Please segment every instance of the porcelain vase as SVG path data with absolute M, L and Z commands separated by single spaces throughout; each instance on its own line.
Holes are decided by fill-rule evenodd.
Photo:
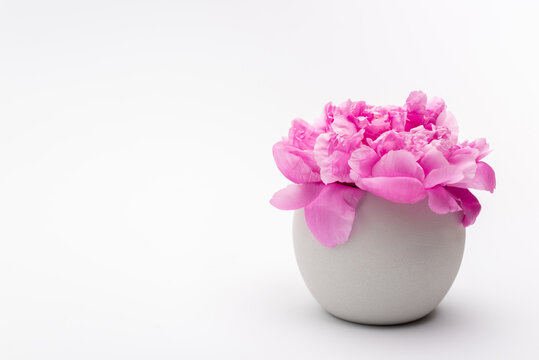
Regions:
M 463 255 L 465 239 L 465 229 L 461 223 L 461 215 L 456 212 L 438 216 L 428 208 L 427 200 L 414 204 L 402 204 L 391 202 L 367 193 L 360 201 L 356 209 L 356 216 L 349 240 L 345 243 L 332 248 L 325 247 L 315 239 L 306 224 L 303 210 L 297 210 L 294 215 L 293 228 L 294 248 L 299 269 L 308 288 L 314 297 L 326 311 L 339 318 L 353 322 L 375 325 L 386 325 L 406 323 L 422 318 L 435 309 L 449 290 L 458 272 Z

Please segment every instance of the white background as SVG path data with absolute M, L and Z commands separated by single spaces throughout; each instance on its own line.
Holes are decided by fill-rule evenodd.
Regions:
M 232 1 L 2 1 L 0 7 L 0 359 L 279 359 L 390 359 L 539 359 L 538 170 L 539 49 L 537 44 L 539 4 L 535 1 L 468 1 L 418 1 L 270 1 L 264 2 Z M 274 209 L 267 203 L 273 192 L 288 184 L 272 162 L 271 145 L 285 135 L 294 116 L 313 121 L 327 101 L 365 100 L 373 104 L 402 104 L 411 90 L 417 89 L 444 98 L 460 123 L 461 139 L 487 138 L 494 151 L 487 159 L 497 172 L 498 187 L 494 194 L 476 192 L 484 207 L 475 225 L 469 228 L 464 260 L 454 286 L 434 314 L 419 322 L 399 327 L 369 327 L 342 322 L 325 313 L 309 294 L 296 267 L 291 240 L 291 213 Z

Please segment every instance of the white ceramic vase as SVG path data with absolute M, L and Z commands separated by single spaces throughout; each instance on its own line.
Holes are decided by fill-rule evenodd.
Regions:
M 426 316 L 440 303 L 450 288 L 457 274 L 463 255 L 465 239 L 465 230 L 461 223 L 461 215 L 457 213 L 438 215 L 429 210 L 426 200 L 415 204 L 401 204 L 390 202 L 368 193 L 359 202 L 352 231 L 348 242 L 333 248 L 324 247 L 313 236 L 306 224 L 303 210 L 297 210 L 294 215 L 293 234 L 296 257 L 299 268 L 308 289 L 325 310 L 337 317 L 348 321 L 366 324 L 387 325 L 410 322 Z

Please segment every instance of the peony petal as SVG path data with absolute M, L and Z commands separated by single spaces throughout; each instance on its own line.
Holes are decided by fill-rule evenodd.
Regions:
M 312 152 L 299 150 L 282 142 L 277 142 L 273 148 L 273 155 L 278 168 L 286 178 L 295 183 L 303 183 L 320 182 L 320 177 L 319 170 L 312 156 Z
M 406 119 L 406 112 L 401 108 L 399 107 L 389 108 L 389 118 L 391 126 L 391 129 L 398 132 L 404 131 L 405 127 Z
M 479 152 L 475 149 L 466 148 L 455 150 L 448 159 L 451 164 L 458 166 L 461 171 L 466 179 L 470 179 L 474 177 L 477 167 L 476 159 Z
M 291 127 L 289 130 L 287 143 L 298 149 L 303 150 L 313 150 L 316 139 L 321 132 L 320 130 L 315 128 L 305 121 L 299 118 L 293 120 Z
M 475 176 L 471 179 L 456 183 L 451 186 L 459 187 L 470 188 L 481 190 L 486 190 L 492 193 L 496 186 L 496 180 L 494 170 L 487 164 L 483 162 L 478 162 L 476 171 Z
M 443 99 L 436 97 L 431 97 L 433 98 L 429 99 L 426 105 L 426 112 L 425 119 L 427 123 L 435 123 L 440 114 L 442 113 L 445 108 L 445 102 Z
M 415 203 L 425 198 L 426 192 L 422 184 L 418 179 L 410 177 L 374 177 L 370 178 L 360 179 L 355 183 L 358 187 L 384 199 L 400 203 Z
M 392 150 L 387 153 L 373 166 L 372 173 L 373 177 L 412 177 L 422 181 L 424 178 L 424 173 L 422 168 L 416 161 L 414 156 L 409 152 L 405 150 Z
M 425 188 L 429 189 L 437 185 L 443 185 L 456 183 L 462 180 L 464 176 L 460 168 L 454 165 L 448 165 L 448 166 L 432 170 L 426 177 L 424 183 Z
M 392 130 L 389 130 L 379 136 L 374 143 L 375 144 L 377 153 L 382 156 L 392 150 L 400 150 L 406 148 L 406 140 L 404 136 Z
M 277 208 L 283 210 L 293 210 L 302 208 L 310 204 L 320 193 L 324 185 L 321 183 L 309 183 L 307 184 L 291 184 L 275 193 L 270 201 L 271 204 Z
M 444 154 L 434 147 L 430 147 L 422 157 L 419 162 L 422 167 L 427 175 L 434 169 L 442 168 L 451 165 L 445 157 Z
M 344 136 L 344 135 L 348 135 L 350 136 L 356 133 L 358 129 L 357 128 L 354 122 L 348 120 L 348 118 L 344 115 L 339 114 L 334 116 L 334 120 L 331 126 L 332 129 L 336 134 Z
M 365 127 L 365 136 L 370 138 L 375 139 L 383 133 L 391 129 L 391 121 L 388 113 L 383 113 L 381 114 L 377 114 L 372 118 L 371 118 L 369 123 Z
M 427 102 L 427 95 L 421 91 L 412 91 L 409 95 L 406 101 L 406 109 L 408 113 L 423 113 L 425 110 Z
M 450 133 L 449 137 L 452 143 L 456 144 L 458 140 L 458 136 L 459 130 L 458 125 L 456 119 L 452 113 L 446 109 L 437 117 L 436 122 L 436 127 L 444 127 L 448 129 Z
M 412 91 L 409 95 L 406 101 L 406 108 L 408 121 L 406 124 L 405 130 L 409 130 L 420 125 L 424 125 L 424 118 L 427 101 L 427 95 L 420 91 Z
M 321 244 L 327 247 L 333 247 L 337 245 L 345 243 L 348 239 L 354 222 L 356 206 L 363 195 L 364 191 L 354 187 L 334 183 L 324 186 L 318 197 L 305 208 L 305 217 L 307 225 L 314 236 Z
M 326 184 L 337 182 L 343 182 L 347 183 L 352 181 L 350 178 L 350 168 L 348 164 L 350 156 L 350 148 L 360 143 L 363 136 L 363 132 L 359 132 L 352 136 L 346 139 L 339 137 L 334 133 L 326 133 L 321 135 L 317 138 L 313 153 L 314 157 L 320 169 L 321 180 Z
M 481 210 L 481 206 L 477 198 L 467 189 L 460 188 L 447 186 L 445 188 L 450 194 L 457 202 L 463 210 L 463 217 L 462 222 L 465 227 L 473 224 Z
M 476 161 L 480 161 L 482 159 L 490 153 L 489 146 L 485 138 L 480 138 L 470 142 L 466 141 L 460 145 L 464 147 L 469 147 L 477 150 L 478 154 L 476 158 Z
M 421 159 L 420 163 L 427 175 L 424 182 L 425 188 L 432 188 L 437 185 L 441 185 L 452 184 L 461 181 L 464 177 L 462 170 L 458 166 L 450 164 L 443 154 L 443 153 L 434 147 L 430 147 Z
M 350 178 L 354 181 L 361 177 L 370 177 L 372 173 L 372 168 L 374 165 L 380 158 L 376 152 L 372 148 L 368 146 L 362 146 L 354 151 L 353 151 L 348 162 L 351 169 Z
M 461 210 L 460 206 L 458 204 L 454 198 L 441 186 L 437 186 L 427 191 L 428 197 L 428 204 L 430 209 L 434 212 L 438 214 L 445 214 L 451 212 L 455 212 Z
M 314 126 L 317 128 L 324 129 L 328 129 L 333 121 L 333 115 L 336 108 L 337 107 L 330 102 L 324 106 L 324 110 L 322 115 L 319 120 L 315 122 Z
M 496 179 L 494 170 L 487 164 L 483 162 L 477 163 L 477 168 L 476 173 L 474 179 L 470 183 L 470 187 L 481 190 L 486 190 L 492 193 L 496 186 Z

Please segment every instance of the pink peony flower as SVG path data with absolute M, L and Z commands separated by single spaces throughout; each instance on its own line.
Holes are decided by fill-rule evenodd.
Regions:
M 487 190 L 493 193 L 496 183 L 494 170 L 482 160 L 490 151 L 485 139 L 458 143 L 458 128 L 455 118 L 447 109 L 443 100 L 435 97 L 429 100 L 422 91 L 414 91 L 408 97 L 404 106 L 371 106 L 362 101 L 356 102 L 348 101 L 338 106 L 329 103 L 325 107 L 322 116 L 313 126 L 299 118 L 293 121 L 288 136 L 273 146 L 273 154 L 278 168 L 293 184 L 277 192 L 270 201 L 275 207 L 285 210 L 304 208 L 307 225 L 318 241 L 330 248 L 347 241 L 354 221 L 356 206 L 364 193 L 368 192 L 390 201 L 401 203 L 415 203 L 427 198 L 429 209 L 438 214 L 462 212 L 462 225 L 469 226 L 475 222 L 481 207 L 477 199 L 468 189 Z

